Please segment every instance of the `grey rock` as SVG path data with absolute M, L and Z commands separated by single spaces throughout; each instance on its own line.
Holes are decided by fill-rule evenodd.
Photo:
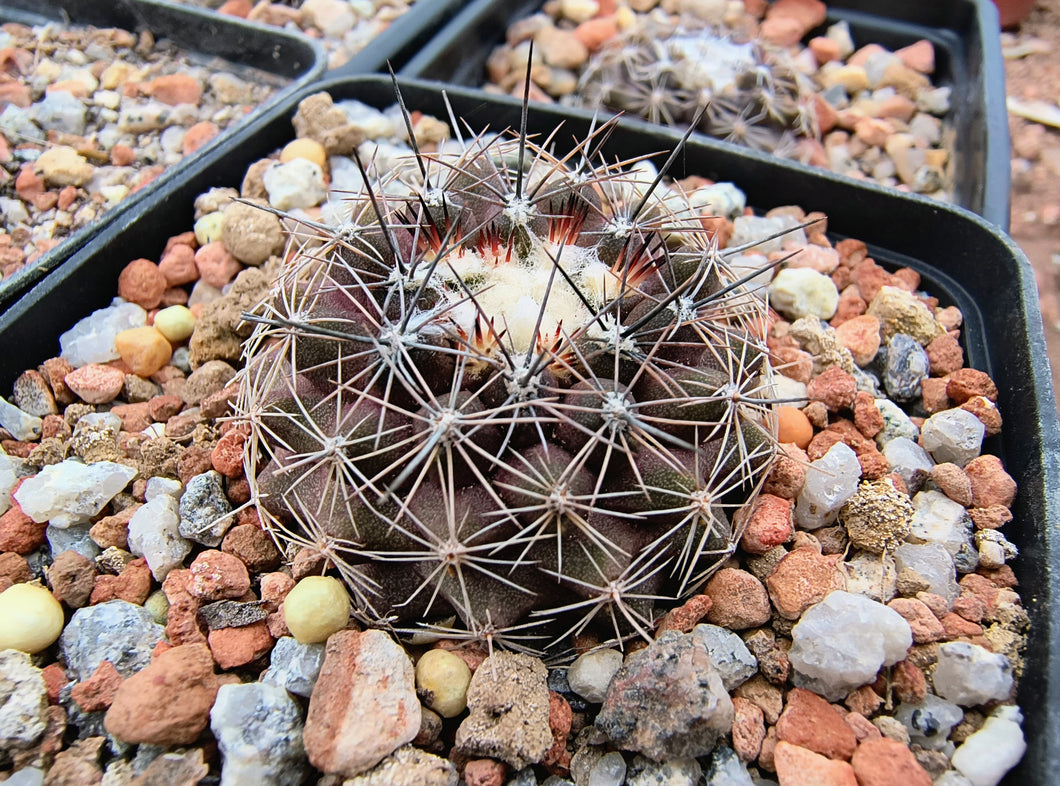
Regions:
M 526 767 L 516 772 L 506 781 L 505 786 L 538 786 L 537 778 L 532 767 Z
M 920 395 L 920 382 L 929 376 L 929 361 L 926 352 L 917 340 L 906 334 L 896 333 L 887 345 L 883 374 L 883 384 L 891 398 L 901 402 L 911 401 Z
M 51 525 L 46 528 L 45 534 L 52 554 L 58 554 L 68 550 L 74 551 L 88 559 L 95 560 L 102 552 L 90 535 L 91 524 L 81 524 L 63 528 Z
M 26 441 L 35 440 L 41 436 L 42 422 L 40 417 L 29 413 L 0 397 L 0 426 L 8 430 L 15 439 Z
M 758 662 L 754 655 L 750 652 L 740 636 L 725 628 L 709 624 L 698 624 L 691 633 L 703 642 L 710 654 L 711 662 L 718 671 L 727 691 L 732 691 L 753 676 L 758 671 Z
M 325 652 L 325 644 L 304 644 L 289 636 L 278 638 L 270 654 L 270 667 L 261 675 L 261 681 L 277 685 L 294 694 L 309 698 L 311 694 L 324 660 Z
M 702 776 L 702 768 L 694 758 L 678 759 L 671 759 L 664 762 L 656 762 L 638 754 L 629 765 L 627 775 L 627 786 L 697 786 Z
M 901 703 L 895 711 L 894 717 L 905 725 L 909 733 L 911 743 L 916 744 L 928 749 L 935 750 L 945 747 L 950 731 L 963 719 L 964 713 L 958 705 L 928 693 L 920 704 Z
M 924 423 L 922 429 L 922 445 L 932 456 L 936 463 L 951 462 L 962 467 L 980 454 L 985 427 L 982 421 L 970 412 L 959 408 L 955 408 L 933 414 Z
M 600 649 L 584 653 L 577 658 L 568 669 L 566 675 L 570 689 L 591 703 L 601 703 L 605 698 L 610 681 L 623 662 L 623 653 L 613 649 Z
M 190 478 L 184 492 L 180 499 L 179 508 L 180 521 L 179 530 L 181 536 L 212 548 L 218 546 L 233 523 L 232 508 L 224 491 L 221 474 L 214 470 Z
M 524 654 L 497 652 L 481 664 L 472 677 L 467 694 L 469 714 L 456 731 L 455 745 L 460 751 L 475 756 L 484 756 L 501 760 L 517 769 L 540 762 L 554 741 L 549 724 L 549 696 L 546 682 L 547 670 L 540 660 Z
M 938 660 L 933 676 L 933 683 L 937 692 L 942 698 L 962 706 L 975 706 L 994 700 L 1007 700 L 1013 688 L 1013 669 L 1009 658 L 1003 654 L 991 652 L 980 646 L 965 642 L 946 642 L 939 647 Z
M 881 449 L 893 439 L 902 437 L 915 442 L 919 436 L 919 430 L 909 417 L 896 403 L 886 398 L 878 398 L 875 402 L 877 407 L 884 419 L 884 426 L 876 435 L 875 440 Z
M 260 601 L 240 602 L 229 600 L 223 600 L 208 604 L 200 608 L 199 613 L 209 629 L 214 630 L 223 628 L 244 627 L 263 620 L 267 618 L 268 614 L 262 607 Z
M 83 102 L 71 93 L 64 91 L 47 93 L 43 99 L 30 107 L 30 114 L 39 126 L 46 131 L 55 131 L 79 136 L 85 134 L 87 109 Z
M 174 497 L 167 494 L 158 494 L 135 511 L 128 524 L 128 549 L 134 554 L 144 557 L 155 579 L 160 582 L 164 580 L 170 571 L 182 565 L 184 559 L 192 549 L 192 543 L 179 535 L 179 503 Z
M 724 746 L 719 746 L 712 757 L 706 780 L 706 786 L 750 786 L 754 783 L 745 765 L 731 748 Z
M 59 638 L 60 654 L 74 680 L 79 681 L 89 678 L 103 660 L 109 660 L 124 678 L 144 668 L 150 662 L 153 649 L 164 636 L 164 628 L 155 623 L 147 609 L 121 600 L 115 600 L 76 610 Z
M 47 691 L 41 670 L 33 666 L 29 655 L 19 650 L 0 650 L 0 750 L 8 752 L 26 749 L 34 745 L 45 731 L 48 718 L 48 704 Z
M 888 462 L 890 469 L 902 478 L 911 494 L 916 493 L 923 485 L 925 481 L 930 475 L 934 462 L 926 451 L 912 439 L 905 437 L 896 437 L 886 442 L 881 451 Z
M 222 755 L 221 786 L 237 786 L 250 783 L 265 786 L 283 786 L 303 782 L 309 770 L 302 742 L 303 721 L 299 705 L 280 687 L 264 683 L 222 685 L 210 713 L 210 724 Z
M 896 568 L 900 574 L 904 569 L 910 569 L 920 576 L 928 585 L 928 591 L 946 599 L 951 605 L 961 591 L 956 579 L 956 572 L 952 555 L 940 543 L 930 543 L 919 545 L 906 543 L 894 550 L 894 555 Z
M 617 748 L 639 752 L 652 759 L 689 758 L 709 754 L 719 737 L 730 732 L 733 720 L 733 706 L 718 671 L 713 665 L 705 643 L 694 635 L 668 631 L 647 647 L 630 655 L 612 680 L 607 697 L 596 720 L 596 727 L 605 733 Z
M 624 783 L 627 769 L 625 761 L 621 753 L 613 751 L 602 756 L 590 770 L 588 779 L 587 786 L 620 786 Z
M 12 773 L 4 782 L 5 786 L 42 786 L 44 782 L 45 772 L 37 767 L 25 767 Z

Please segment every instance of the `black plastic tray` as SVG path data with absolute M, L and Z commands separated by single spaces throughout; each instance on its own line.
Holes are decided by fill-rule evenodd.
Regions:
M 965 313 L 964 335 L 969 364 L 990 373 L 997 383 L 1005 425 L 1001 435 L 990 440 L 987 448 L 1003 457 L 1007 469 L 1020 485 L 1007 534 L 1022 550 L 1014 565 L 1033 624 L 1020 696 L 1030 748 L 1021 765 L 1005 783 L 1051 785 L 1060 766 L 1060 656 L 1060 628 L 1050 616 L 1058 595 L 1057 525 L 1060 521 L 1060 433 L 1033 273 L 1024 255 L 1003 232 L 969 211 L 812 169 L 798 167 L 733 146 L 693 142 L 677 160 L 674 177 L 694 174 L 737 183 L 757 210 L 792 204 L 827 213 L 833 236 L 858 238 L 869 244 L 872 258 L 889 267 L 909 265 L 922 273 L 925 289 Z M 239 184 L 249 164 L 286 144 L 292 137 L 290 118 L 307 89 L 273 113 L 241 129 L 227 153 L 198 160 L 164 193 L 157 193 L 124 225 L 112 224 L 0 318 L 0 391 L 7 390 L 20 372 L 59 352 L 58 336 L 91 311 L 108 305 L 115 293 L 118 274 L 128 261 L 137 257 L 158 258 L 168 237 L 191 227 L 194 197 L 212 187 Z M 518 127 L 521 104 L 513 99 L 486 96 L 480 91 L 453 87 L 446 92 L 456 114 L 476 129 Z M 608 159 L 659 153 L 659 163 L 680 138 L 672 128 L 622 123 L 609 139 Z M 533 104 L 528 129 L 542 137 L 562 125 L 554 140 L 560 152 L 586 133 L 593 117 L 590 112 Z M 381 108 L 394 102 L 391 82 L 382 76 L 322 81 L 311 90 L 328 90 L 336 99 L 355 98 Z M 407 106 L 443 118 L 448 116 L 437 84 L 402 80 Z
M 953 86 L 952 109 L 946 121 L 954 128 L 954 202 L 979 214 L 1005 230 L 1009 227 L 1010 155 L 1003 62 L 1001 53 L 997 12 L 991 0 L 827 0 L 829 24 L 846 19 L 858 46 L 873 42 L 893 50 L 925 38 L 934 44 L 936 56 L 935 84 Z M 503 41 L 510 22 L 539 11 L 543 0 L 474 0 L 401 70 L 403 76 L 435 80 L 479 88 L 485 81 L 486 61 L 493 48 Z M 809 35 L 824 32 L 823 27 Z
M 83 26 L 114 27 L 136 32 L 148 30 L 158 39 L 167 39 L 190 53 L 223 59 L 239 66 L 256 69 L 289 82 L 276 90 L 270 98 L 240 123 L 265 113 L 287 100 L 290 95 L 319 77 L 325 66 L 322 47 L 314 41 L 279 30 L 206 11 L 159 0 L 0 0 L 0 21 L 36 25 L 60 23 Z M 127 222 L 153 194 L 164 190 L 182 176 L 184 166 L 203 159 L 232 141 L 230 128 L 147 186 L 107 211 L 95 221 L 67 237 L 58 245 L 0 282 L 0 309 L 4 309 L 83 245 L 105 225 Z

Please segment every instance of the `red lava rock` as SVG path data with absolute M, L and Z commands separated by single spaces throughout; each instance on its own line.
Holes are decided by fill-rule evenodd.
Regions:
M 159 270 L 164 276 L 169 287 L 176 287 L 196 281 L 200 275 L 196 265 L 195 252 L 190 246 L 183 244 L 175 244 L 164 252 L 158 266 Z
M 798 745 L 831 758 L 849 760 L 857 745 L 855 734 L 829 702 L 812 692 L 802 688 L 795 688 L 788 694 L 785 708 L 776 725 L 778 740 Z
M 267 620 L 270 632 L 274 638 L 280 638 L 285 635 L 290 635 L 283 618 L 282 605 L 285 596 L 296 585 L 296 581 L 290 576 L 284 573 L 274 572 L 262 575 L 260 579 L 260 592 L 264 607 L 269 613 Z
M 183 400 L 178 396 L 172 395 L 160 395 L 154 397 L 147 402 L 149 404 L 151 416 L 155 422 L 165 423 L 172 417 L 179 413 L 183 408 L 184 404 Z
M 963 350 L 958 340 L 950 334 L 944 334 L 932 340 L 925 348 L 929 361 L 930 374 L 934 377 L 942 377 L 952 373 L 962 368 L 964 363 L 964 357 Z
M 194 255 L 196 267 L 202 280 L 214 287 L 221 288 L 228 284 L 242 269 L 242 264 L 229 252 L 221 241 L 214 241 L 199 248 Z
M 239 431 L 231 430 L 221 437 L 211 454 L 211 460 L 213 468 L 223 475 L 230 478 L 238 477 L 243 474 L 243 458 L 246 435 Z
M 932 613 L 935 617 L 939 619 L 949 611 L 950 605 L 946 599 L 936 594 L 922 591 L 916 594 L 916 599 L 924 604 Z
M 1002 430 L 1002 417 L 996 405 L 983 396 L 974 396 L 961 404 L 960 408 L 973 414 L 984 424 L 986 436 L 996 436 Z
M 209 647 L 215 661 L 219 667 L 226 670 L 243 666 L 256 660 L 270 651 L 274 643 L 265 620 L 241 627 L 220 628 L 209 632 L 208 637 Z
M 732 699 L 734 711 L 734 720 L 732 730 L 733 749 L 742 761 L 751 762 L 758 758 L 766 735 L 763 710 L 751 701 L 737 696 Z
M 189 745 L 197 739 L 209 723 L 209 714 L 219 687 L 209 650 L 203 644 L 189 644 L 174 647 L 158 655 L 146 668 L 126 679 L 118 689 L 103 724 L 109 733 L 126 742 L 167 746 L 176 745 Z
M 122 144 L 115 144 L 110 151 L 110 160 L 113 165 L 122 167 L 132 165 L 136 160 L 136 152 L 132 147 Z
M 859 743 L 866 740 L 880 738 L 882 734 L 865 716 L 857 712 L 849 712 L 843 717 L 843 721 L 850 727 Z
M 669 611 L 660 622 L 655 631 L 656 638 L 667 630 L 675 630 L 686 633 L 690 632 L 695 626 L 709 611 L 713 605 L 712 599 L 708 595 L 700 594 L 693 596 L 682 605 Z
M 873 690 L 871 685 L 862 685 L 861 687 L 851 691 L 843 701 L 843 702 L 851 712 L 855 712 L 867 718 L 878 710 L 883 703 L 883 698 Z
M 67 405 L 76 402 L 76 396 L 65 383 L 65 376 L 74 369 L 65 358 L 50 358 L 43 363 L 39 369 L 47 381 L 51 389 L 57 403 Z
M 839 42 L 824 36 L 817 36 L 810 40 L 808 44 L 809 49 L 813 53 L 818 65 L 822 65 L 828 62 L 841 59 L 841 52 Z
M 225 599 L 238 599 L 250 590 L 250 578 L 246 567 L 236 556 L 217 550 L 208 550 L 199 554 L 189 567 L 191 578 L 188 589 L 191 595 L 205 601 L 215 601 Z
M 852 766 L 845 761 L 833 760 L 807 749 L 778 739 L 773 755 L 774 766 L 782 786 L 859 786 Z
M 799 382 L 807 383 L 811 379 L 813 370 L 813 358 L 811 354 L 795 347 L 780 346 L 773 350 L 774 368 L 780 373 L 789 378 Z
M 733 696 L 746 699 L 762 710 L 765 722 L 774 726 L 783 708 L 783 695 L 780 688 L 771 684 L 761 675 L 757 675 L 735 689 Z
M 853 376 L 844 371 L 839 366 L 831 366 L 809 382 L 807 386 L 807 398 L 823 402 L 831 413 L 852 407 L 857 393 L 857 383 Z
M 931 786 L 932 780 L 930 776 L 919 763 L 911 750 L 905 745 L 893 739 L 883 738 L 876 740 L 867 740 L 859 746 L 852 759 L 851 764 L 859 786 L 893 786 L 898 783 L 904 786 Z
M 220 130 L 216 124 L 210 121 L 201 121 L 191 126 L 186 132 L 182 144 L 182 151 L 183 155 L 187 156 L 192 154 L 211 141 L 219 134 Z
M 894 665 L 892 672 L 891 684 L 896 696 L 901 702 L 917 704 L 922 702 L 926 694 L 926 679 L 922 671 L 914 664 L 906 659 Z
M 963 593 L 953 602 L 953 609 L 956 614 L 969 621 L 976 623 L 981 622 L 985 614 L 986 608 L 982 601 L 975 595 L 968 593 Z
M 983 628 L 979 625 L 973 622 L 967 620 L 955 613 L 947 613 L 941 618 L 940 622 L 944 632 L 943 638 L 949 640 L 957 639 L 963 637 L 971 637 L 983 635 Z
M 566 699 L 555 691 L 549 691 L 549 724 L 553 737 L 553 745 L 545 755 L 542 764 L 553 774 L 559 775 L 563 771 L 569 772 L 569 768 L 571 756 L 566 747 L 567 740 L 571 729 L 573 718 L 572 710 Z
M 119 575 L 97 575 L 90 599 L 91 605 L 117 599 L 124 600 L 135 605 L 142 605 L 151 593 L 152 575 L 144 558 L 138 558 L 128 563 Z
M 973 503 L 976 507 L 985 508 L 995 505 L 1011 508 L 1016 492 L 1016 483 L 1005 471 L 999 458 L 986 454 L 971 460 L 963 469 L 971 482 Z
M 825 4 L 819 0 L 779 0 L 770 6 L 761 25 L 760 31 L 763 38 L 779 46 L 791 46 L 797 44 L 809 31 L 823 23 L 826 19 L 827 11 Z
M 931 471 L 931 478 L 942 492 L 951 499 L 966 507 L 972 505 L 972 489 L 971 482 L 966 473 L 957 465 L 946 462 L 934 466 Z
M 219 13 L 245 19 L 248 17 L 253 8 L 253 3 L 249 0 L 227 0 L 217 9 Z
M 42 675 L 45 685 L 49 703 L 53 705 L 58 704 L 61 691 L 70 681 L 63 668 L 59 663 L 52 663 L 42 669 Z
M 29 582 L 33 576 L 27 561 L 24 557 L 13 552 L 1 552 L 0 557 L 0 584 L 3 584 L 5 589 L 15 584 Z
M 947 393 L 948 384 L 946 378 L 926 378 L 921 381 L 921 393 L 924 409 L 929 415 L 951 408 L 952 404 Z
M 230 384 L 221 390 L 206 396 L 200 403 L 200 410 L 205 417 L 212 418 L 218 418 L 231 413 L 231 408 L 238 395 L 238 384 Z
M 878 408 L 872 395 L 866 391 L 858 391 L 854 405 L 854 423 L 857 430 L 867 438 L 874 438 L 884 426 L 884 419 Z
M 208 448 L 200 445 L 190 445 L 181 455 L 178 461 L 178 477 L 186 486 L 192 477 L 208 471 L 212 469 L 211 455 L 212 451 Z M 197 417 L 196 423 L 200 421 Z
M 12 506 L 0 518 L 0 551 L 11 552 L 21 555 L 27 555 L 39 548 L 45 541 L 47 522 L 37 523 L 24 513 L 17 501 L 12 498 L 11 502 Z
M 221 544 L 221 551 L 234 555 L 251 571 L 258 573 L 274 570 L 281 564 L 282 556 L 268 535 L 258 527 L 251 524 L 238 524 L 227 532 Z
M 475 759 L 467 762 L 464 772 L 464 782 L 469 786 L 500 786 L 504 784 L 507 771 L 506 765 L 501 762 L 491 759 Z
M 46 573 L 53 595 L 59 600 L 71 608 L 81 608 L 87 604 L 91 595 L 96 574 L 95 563 L 74 550 L 68 550 L 55 555 Z
M 32 202 L 42 195 L 45 191 L 44 180 L 35 172 L 32 164 L 24 164 L 15 180 L 15 190 L 19 197 L 25 201 Z
M 763 554 L 788 540 L 793 532 L 793 503 L 791 499 L 787 499 L 764 492 L 755 501 L 744 533 L 739 544 L 743 550 L 753 554 Z
M 830 321 L 831 326 L 837 329 L 849 321 L 865 314 L 868 305 L 860 295 L 856 286 L 847 286 L 841 292 L 835 315 Z M 871 346 L 871 333 L 864 337 L 868 343 L 867 345 L 855 345 L 858 350 L 858 355 L 854 355 L 854 350 L 851 348 L 852 356 L 864 358 L 868 350 L 865 346 Z M 834 284 L 839 278 L 849 278 L 850 274 L 849 268 L 840 267 L 832 275 Z
M 173 106 L 184 103 L 199 105 L 203 91 L 202 86 L 190 75 L 180 73 L 160 76 L 152 80 L 141 87 L 143 92 L 161 102 Z
M 574 30 L 574 35 L 590 52 L 594 52 L 601 48 L 605 43 L 615 37 L 618 33 L 618 26 L 616 20 L 612 17 L 598 17 L 586 21 L 578 25 Z
M 21 108 L 28 108 L 33 102 L 32 95 L 29 86 L 19 81 L 14 81 L 10 82 L 0 82 L 0 101 L 13 104 Z
M 165 629 L 167 638 L 172 644 L 179 645 L 198 643 L 206 644 L 206 636 L 198 620 L 199 600 L 187 591 L 193 577 L 189 569 L 176 569 L 171 571 L 163 582 L 162 587 L 169 603 L 169 607 Z
M 809 461 L 806 452 L 793 443 L 784 443 L 779 446 L 777 457 L 763 486 L 763 492 L 775 495 L 785 499 L 794 500 L 800 492 L 805 481 L 806 473 L 806 465 Z
M 742 570 L 730 568 L 722 568 L 710 579 L 703 589 L 703 593 L 711 598 L 712 606 L 707 615 L 708 622 L 734 630 L 742 630 L 767 624 L 771 616 L 768 595 L 764 586 L 754 575 Z
M 124 679 L 109 660 L 103 660 L 90 677 L 74 686 L 71 690 L 71 697 L 84 712 L 94 712 L 104 710 L 111 706 L 116 692 Z
M 775 750 L 777 743 L 776 730 L 774 725 L 767 728 L 766 736 L 762 743 L 761 750 L 758 760 L 759 767 L 767 771 L 772 772 L 776 772 L 775 754 Z
M 136 259 L 125 266 L 119 276 L 118 283 L 118 294 L 125 299 L 135 303 L 146 309 L 154 308 L 158 306 L 165 291 L 170 286 L 165 276 L 154 262 L 146 259 Z
M 911 598 L 895 598 L 886 605 L 895 611 L 907 621 L 912 631 L 914 644 L 924 644 L 938 641 L 944 637 L 945 633 L 940 622 L 926 605 L 919 600 Z
M 914 43 L 894 51 L 904 65 L 922 74 L 932 74 L 935 69 L 935 56 L 933 44 L 927 40 L 922 39 Z
M 124 385 L 125 375 L 122 370 L 113 366 L 92 363 L 81 367 L 67 374 L 64 380 L 69 389 L 87 403 L 94 404 L 107 403 L 114 400 L 122 391 Z
M 985 616 L 990 616 L 997 610 L 999 601 L 1000 589 L 994 582 L 987 578 L 974 573 L 965 575 L 958 581 L 964 592 L 977 598 L 983 604 Z
M 970 368 L 962 368 L 950 374 L 947 378 L 947 395 L 958 405 L 962 404 L 975 396 L 983 396 L 994 404 L 997 400 L 998 390 L 990 377 L 983 372 Z
M 57 205 L 60 210 L 67 210 L 73 203 L 77 197 L 78 191 L 76 187 L 72 186 L 66 186 L 60 190 L 58 197 Z
M 972 508 L 968 510 L 969 515 L 977 529 L 997 529 L 1003 526 L 1012 520 L 1013 516 L 1010 510 L 1006 507 L 999 505 L 992 505 L 985 508 Z
M 122 430 L 135 433 L 142 431 L 147 428 L 154 422 L 151 416 L 151 408 L 147 401 L 131 404 L 122 404 L 112 407 L 111 412 L 122 419 Z
M 846 583 L 844 575 L 838 567 L 843 561 L 842 555 L 825 556 L 809 548 L 801 548 L 793 551 L 783 558 L 766 580 L 769 596 L 780 615 L 787 619 L 797 620 L 807 608 L 822 600 L 832 591 L 845 589 Z

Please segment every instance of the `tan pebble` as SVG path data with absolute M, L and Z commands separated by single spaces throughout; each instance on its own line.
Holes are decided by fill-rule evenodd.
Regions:
M 124 330 L 115 336 L 115 347 L 133 374 L 143 377 L 149 376 L 167 364 L 172 356 L 172 347 L 166 337 L 156 327 L 147 326 Z
M 74 186 L 82 186 L 91 178 L 95 171 L 94 167 L 72 147 L 60 145 L 45 151 L 37 160 L 34 167 L 41 175 L 46 184 L 53 187 Z
M 327 163 L 327 154 L 324 146 L 315 140 L 307 138 L 300 138 L 290 142 L 281 150 L 280 161 L 286 163 L 298 158 L 306 159 L 316 164 L 321 170 L 325 170 Z
M 64 379 L 66 385 L 86 403 L 95 404 L 107 403 L 115 399 L 123 390 L 125 375 L 122 370 L 114 367 L 100 364 L 87 364 L 67 374 Z

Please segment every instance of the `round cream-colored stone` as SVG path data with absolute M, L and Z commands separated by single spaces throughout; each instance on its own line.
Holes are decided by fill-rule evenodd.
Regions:
M 152 593 L 143 604 L 144 609 L 148 611 L 154 621 L 159 624 L 164 626 L 168 620 L 169 603 L 168 599 L 163 591 L 160 589 Z
M 174 305 L 163 309 L 157 312 L 154 319 L 154 326 L 169 342 L 178 343 L 184 341 L 192 335 L 195 325 L 195 318 L 193 314 L 185 305 Z
M 300 138 L 292 141 L 285 146 L 281 152 L 279 160 L 283 163 L 287 163 L 297 158 L 301 158 L 311 161 L 324 171 L 327 161 L 327 154 L 324 146 L 315 140 L 308 138 Z
M 122 359 L 134 374 L 143 377 L 148 377 L 166 365 L 172 357 L 172 347 L 166 337 L 156 327 L 144 326 L 121 331 L 115 336 L 114 345 Z
M 346 627 L 350 612 L 350 601 L 344 586 L 336 578 L 325 576 L 311 576 L 302 579 L 285 597 L 283 606 L 285 622 L 292 635 L 302 643 L 322 643 L 334 633 Z
M 62 631 L 64 623 L 64 613 L 61 605 L 48 589 L 38 584 L 20 583 L 12 586 L 0 594 L 0 649 L 14 649 L 35 655 L 55 642 Z
M 418 661 L 415 671 L 415 677 L 417 692 L 425 706 L 445 718 L 451 718 L 458 715 L 466 708 L 468 688 L 472 674 L 470 669 L 464 660 L 450 651 L 439 649 L 433 649 L 426 652 Z
M 204 215 L 197 220 L 193 227 L 196 240 L 199 246 L 204 246 L 208 243 L 221 240 L 222 233 L 223 213 L 220 211 L 215 211 Z

